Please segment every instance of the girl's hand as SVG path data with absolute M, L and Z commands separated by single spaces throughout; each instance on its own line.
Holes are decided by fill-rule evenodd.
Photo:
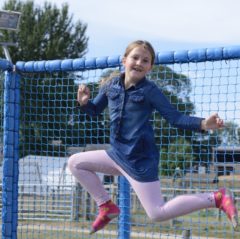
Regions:
M 215 113 L 211 115 L 207 118 L 208 119 L 202 120 L 201 125 L 201 129 L 204 130 L 213 130 L 218 129 L 224 127 L 224 123 L 222 119 L 221 120 L 217 113 Z
M 79 85 L 77 96 L 77 100 L 80 105 L 81 106 L 86 105 L 90 97 L 90 92 L 89 88 L 85 85 L 81 84 L 83 85 Z

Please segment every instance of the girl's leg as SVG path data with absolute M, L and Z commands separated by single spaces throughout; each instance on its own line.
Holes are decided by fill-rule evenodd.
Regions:
M 215 203 L 214 194 L 212 193 L 203 193 L 188 195 L 184 195 L 178 196 L 169 201 L 165 203 L 161 192 L 160 185 L 160 181 L 142 183 L 144 182 L 139 182 L 129 177 L 126 173 L 122 172 L 128 180 L 132 186 L 137 195 L 149 218 L 155 221 L 163 221 L 175 218 L 176 217 L 182 216 L 201 209 L 213 207 L 216 207 Z
M 152 220 L 157 221 L 162 221 L 185 215 L 194 211 L 206 208 L 216 207 L 214 197 L 214 193 L 204 193 L 188 195 L 183 195 L 176 197 L 169 201 L 165 203 L 161 192 L 160 181 L 150 182 L 139 182 L 130 177 L 120 166 L 118 166 L 104 151 L 99 154 L 99 160 L 103 161 L 102 169 L 100 170 L 99 165 L 96 169 L 96 159 L 94 160 L 90 156 L 90 160 L 94 165 L 91 166 L 95 171 L 105 172 L 108 167 L 108 173 L 114 173 L 118 175 L 122 175 L 126 177 L 129 182 L 136 193 L 141 203 L 147 214 Z M 91 191 L 89 185 L 93 188 L 97 184 L 97 179 L 91 184 L 90 180 L 83 175 L 83 179 L 81 181 L 86 181 L 87 189 Z M 96 195 L 93 191 L 91 195 Z M 100 196 L 104 192 L 98 193 Z M 93 156 L 96 157 L 95 153 Z M 88 168 L 89 164 L 87 162 Z M 89 158 L 87 161 L 89 162 Z
M 104 150 L 98 150 L 96 151 L 92 151 L 75 154 L 70 157 L 68 161 L 68 167 L 72 173 L 79 182 L 91 195 L 96 202 L 99 207 L 99 213 L 92 225 L 91 234 L 101 229 L 108 224 L 111 220 L 119 215 L 120 211 L 118 207 L 113 203 L 111 201 L 109 196 L 107 192 L 104 188 L 96 172 L 100 172 L 105 174 L 116 175 L 122 175 L 115 166 L 114 161 L 108 156 Z
M 237 211 L 233 201 L 233 198 L 224 190 L 213 193 L 203 193 L 188 195 L 181 195 L 165 203 L 164 202 L 160 187 L 160 182 L 158 181 L 146 183 L 138 182 L 132 178 L 123 170 L 108 156 L 104 150 L 99 150 L 76 154 L 70 157 L 68 164 L 69 169 L 86 190 L 91 194 L 99 206 L 110 200 L 109 196 L 95 172 L 99 172 L 107 174 L 118 175 L 124 175 L 128 180 L 132 186 L 146 212 L 151 219 L 157 221 L 162 221 L 185 215 L 198 210 L 207 208 L 216 207 L 221 208 L 226 213 L 233 224 L 238 225 L 237 218 Z M 98 230 L 107 224 L 110 217 L 105 217 L 106 221 L 98 227 L 93 227 L 94 231 Z M 94 223 L 102 221 L 101 213 Z M 114 215 L 115 217 L 119 212 Z
M 188 214 L 195 211 L 207 208 L 218 208 L 224 211 L 228 217 L 234 229 L 238 228 L 238 212 L 234 201 L 234 197 L 230 191 L 226 189 L 221 189 L 217 192 L 207 193 L 189 194 L 178 196 L 169 201 L 165 203 L 163 199 L 160 187 L 160 182 L 158 181 L 148 183 L 144 183 L 138 182 L 130 177 L 124 172 L 121 173 L 127 177 L 130 183 L 138 196 L 139 199 L 146 212 L 151 219 L 155 221 L 163 221 L 171 219 Z
M 77 180 L 90 194 L 96 202 L 98 206 L 99 206 L 110 200 L 109 194 L 108 193 L 103 186 L 101 181 L 99 177 L 96 172 L 112 175 L 121 175 L 121 173 L 116 169 L 114 161 L 110 158 L 104 150 L 97 150 L 95 151 L 91 151 L 79 153 L 73 155 L 69 158 L 68 163 L 68 167 L 73 175 Z
M 155 181 L 157 182 L 152 182 L 144 184 L 134 182 L 134 188 L 140 200 L 148 215 L 152 220 L 157 221 L 163 221 L 171 219 L 188 214 L 201 209 L 215 207 L 214 193 L 201 193 L 197 194 L 181 195 L 174 198 L 170 200 L 165 203 L 162 196 L 160 188 L 160 181 Z

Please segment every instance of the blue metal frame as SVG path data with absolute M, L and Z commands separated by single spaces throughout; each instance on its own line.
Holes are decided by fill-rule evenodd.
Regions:
M 4 156 L 3 163 L 3 186 L 2 199 L 3 203 L 2 212 L 2 239 L 13 239 L 17 238 L 17 232 L 18 210 L 18 179 L 19 139 L 19 118 L 20 96 L 20 86 L 19 88 L 20 76 L 13 72 L 6 72 L 5 76 L 4 91 L 4 121 L 3 125 L 4 129 L 4 136 L 3 143 L 4 141 L 3 152 Z
M 13 239 L 17 238 L 18 204 L 18 174 L 19 144 L 19 118 L 20 96 L 20 77 L 17 73 L 13 71 L 14 66 L 9 61 L 0 59 L 0 70 L 6 71 L 5 79 L 4 100 L 4 152 L 3 175 L 3 191 L 2 196 L 3 200 L 2 217 L 2 239 Z M 21 72 L 46 72 L 69 71 L 81 71 L 93 69 L 100 69 L 116 67 L 121 67 L 121 56 L 114 56 L 110 57 L 103 57 L 87 59 L 83 58 L 62 60 L 16 62 L 16 71 Z M 236 59 L 240 59 L 240 46 L 233 46 L 231 47 L 224 47 L 205 49 L 201 49 L 178 51 L 161 52 L 156 54 L 155 64 L 167 64 L 212 61 Z M 119 203 L 121 210 L 119 221 L 119 234 L 118 239 L 130 239 L 130 186 L 124 177 L 119 177 Z

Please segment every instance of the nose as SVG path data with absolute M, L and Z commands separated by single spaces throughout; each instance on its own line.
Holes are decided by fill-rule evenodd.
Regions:
M 142 64 L 142 60 L 140 59 L 138 59 L 136 63 L 137 65 L 141 65 Z

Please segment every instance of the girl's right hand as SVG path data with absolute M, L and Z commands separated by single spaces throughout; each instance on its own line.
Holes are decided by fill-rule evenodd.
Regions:
M 77 100 L 80 105 L 81 106 L 86 105 L 90 97 L 90 92 L 89 88 L 85 85 L 81 84 L 83 85 L 79 85 L 77 96 Z

